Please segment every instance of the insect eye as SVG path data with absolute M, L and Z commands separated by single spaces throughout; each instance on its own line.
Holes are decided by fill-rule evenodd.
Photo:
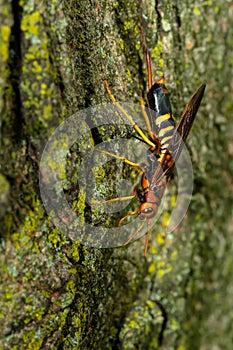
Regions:
M 145 214 L 149 214 L 153 212 L 153 208 L 149 207 L 150 208 L 145 208 L 142 212 Z

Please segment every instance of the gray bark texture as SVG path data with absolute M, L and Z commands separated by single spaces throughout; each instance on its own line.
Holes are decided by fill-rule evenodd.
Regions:
M 1 273 L 0 296 L 0 349 L 91 349 L 138 350 L 150 349 L 185 350 L 232 349 L 233 339 L 233 237 L 232 233 L 233 163 L 232 123 L 233 99 L 233 6 L 231 1 L 123 0 L 89 0 L 85 1 L 63 0 L 48 1 L 0 0 L 0 65 L 1 148 L 0 153 L 0 269 Z M 174 115 L 178 120 L 190 96 L 202 82 L 208 85 L 188 141 L 194 174 L 193 196 L 186 216 L 178 228 L 166 235 L 166 225 L 174 202 L 176 178 L 171 182 L 162 213 L 156 225 L 152 227 L 147 257 L 143 257 L 144 241 L 143 237 L 125 247 L 103 249 L 99 247 L 104 231 L 96 239 L 96 247 L 81 244 L 79 240 L 67 235 L 55 225 L 53 218 L 44 208 L 39 189 L 40 160 L 47 141 L 57 127 L 70 116 L 82 110 L 111 102 L 104 85 L 106 79 L 117 100 L 139 105 L 141 95 L 145 100 L 147 89 L 147 72 L 142 47 L 142 25 L 144 29 L 147 45 L 151 53 L 154 80 L 164 73 Z M 90 169 L 98 185 L 86 184 L 86 191 L 79 186 L 77 181 L 86 157 L 94 146 L 117 136 L 125 139 L 130 146 L 130 128 L 116 126 L 94 127 L 99 115 L 93 113 L 86 122 L 95 129 L 87 138 L 80 127 L 78 141 L 69 148 L 61 178 L 66 198 L 83 223 L 87 221 L 97 227 L 99 223 L 114 226 L 130 209 L 109 218 L 102 207 L 91 208 L 86 203 L 87 192 L 97 198 L 115 197 L 121 178 L 134 179 L 135 174 L 130 166 L 110 157 L 106 166 Z M 52 170 L 55 163 L 52 157 L 47 167 Z M 58 212 L 66 225 L 66 212 Z M 122 164 L 122 172 L 117 171 L 118 163 Z

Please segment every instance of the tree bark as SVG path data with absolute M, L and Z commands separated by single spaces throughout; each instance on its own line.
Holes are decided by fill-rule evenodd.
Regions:
M 1 52 L 1 153 L 0 186 L 1 276 L 0 349 L 211 349 L 231 349 L 233 316 L 232 293 L 233 271 L 232 267 L 233 241 L 231 233 L 232 221 L 233 168 L 232 119 L 232 80 L 233 6 L 227 1 L 165 1 L 73 1 L 33 2 L 14 0 L 10 1 L 0 0 Z M 151 233 L 149 253 L 143 258 L 143 237 L 126 247 L 103 249 L 84 245 L 58 229 L 44 208 L 39 189 L 39 177 L 40 161 L 48 138 L 61 123 L 81 110 L 111 102 L 104 86 L 106 79 L 118 101 L 139 104 L 140 96 L 146 97 L 147 81 L 146 66 L 142 49 L 141 24 L 145 30 L 147 44 L 151 54 L 154 80 L 164 73 L 171 98 L 174 113 L 178 120 L 188 99 L 199 84 L 205 81 L 207 89 L 188 141 L 194 172 L 194 191 L 189 210 L 182 224 L 165 238 L 166 224 L 170 209 L 166 209 Z M 79 135 L 80 143 L 72 146 L 67 157 L 66 174 L 63 179 L 67 199 L 83 220 L 100 220 L 101 210 L 95 214 L 85 206 L 85 196 L 76 185 L 84 157 L 94 146 L 122 132 L 115 126 L 108 129 L 95 128 L 88 140 Z M 115 165 L 110 162 L 104 171 L 100 183 L 108 181 Z M 109 188 L 102 189 L 104 197 L 114 187 L 114 179 Z M 98 116 L 94 115 L 89 124 L 95 125 Z M 124 137 L 129 138 L 128 130 L 124 130 Z M 120 181 L 116 173 L 115 182 Z

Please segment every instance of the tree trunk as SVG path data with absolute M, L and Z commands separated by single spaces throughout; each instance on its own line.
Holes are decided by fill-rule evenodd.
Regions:
M 227 1 L 165 1 L 76 1 L 60 0 L 39 2 L 14 0 L 10 1 L 0 0 L 1 30 L 1 92 L 0 96 L 1 120 L 0 216 L 1 222 L 1 287 L 0 348 L 9 349 L 232 349 L 232 332 L 233 314 L 232 291 L 233 271 L 232 267 L 233 241 L 231 233 L 232 217 L 233 172 L 232 115 L 232 80 L 233 6 Z M 88 176 L 100 177 L 98 188 L 94 189 L 88 182 L 81 188 L 78 182 L 85 159 L 95 146 L 121 136 L 130 145 L 130 128 L 123 126 L 123 131 L 108 118 L 110 126 L 98 126 L 98 114 L 110 100 L 103 84 L 107 80 L 117 100 L 139 105 L 141 96 L 146 97 L 147 77 L 142 45 L 143 40 L 141 26 L 145 29 L 147 45 L 151 53 L 154 80 L 164 73 L 175 116 L 178 120 L 188 99 L 199 84 L 205 81 L 207 89 L 188 141 L 194 172 L 194 189 L 191 203 L 184 221 L 174 232 L 164 235 L 176 185 L 172 184 L 161 218 L 152 229 L 147 257 L 143 257 L 144 237 L 125 247 L 102 248 L 106 232 L 105 228 L 95 242 L 84 241 L 86 222 L 98 228 L 98 223 L 115 226 L 122 214 L 112 216 L 111 221 L 100 207 L 93 208 L 87 204 L 87 194 L 97 198 L 107 198 L 121 180 L 122 172 L 132 177 L 131 168 L 125 166 L 119 175 L 116 169 L 117 160 L 109 161 L 106 166 L 90 169 Z M 69 148 L 66 144 L 57 146 L 61 152 L 67 150 L 65 167 L 60 178 L 67 201 L 80 218 L 81 226 L 71 227 L 81 235 L 74 238 L 70 230 L 66 235 L 53 217 L 59 214 L 65 226 L 69 219 L 66 212 L 48 212 L 46 205 L 54 200 L 51 194 L 45 191 L 48 203 L 42 201 L 39 180 L 43 151 L 49 138 L 60 124 L 76 114 L 80 117 L 80 125 L 76 125 L 77 141 Z M 83 121 L 91 130 L 88 138 L 81 127 Z M 47 169 L 53 170 L 55 160 L 52 155 Z M 41 182 L 48 181 L 44 171 Z

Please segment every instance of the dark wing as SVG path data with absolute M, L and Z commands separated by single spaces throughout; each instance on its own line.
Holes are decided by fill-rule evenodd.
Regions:
M 175 129 L 173 135 L 164 155 L 152 178 L 150 185 L 151 190 L 162 180 L 163 176 L 168 175 L 175 162 L 179 157 L 184 146 L 184 143 L 187 138 L 200 105 L 205 89 L 206 85 L 202 83 L 192 96 L 188 102 L 180 119 L 180 120 Z

